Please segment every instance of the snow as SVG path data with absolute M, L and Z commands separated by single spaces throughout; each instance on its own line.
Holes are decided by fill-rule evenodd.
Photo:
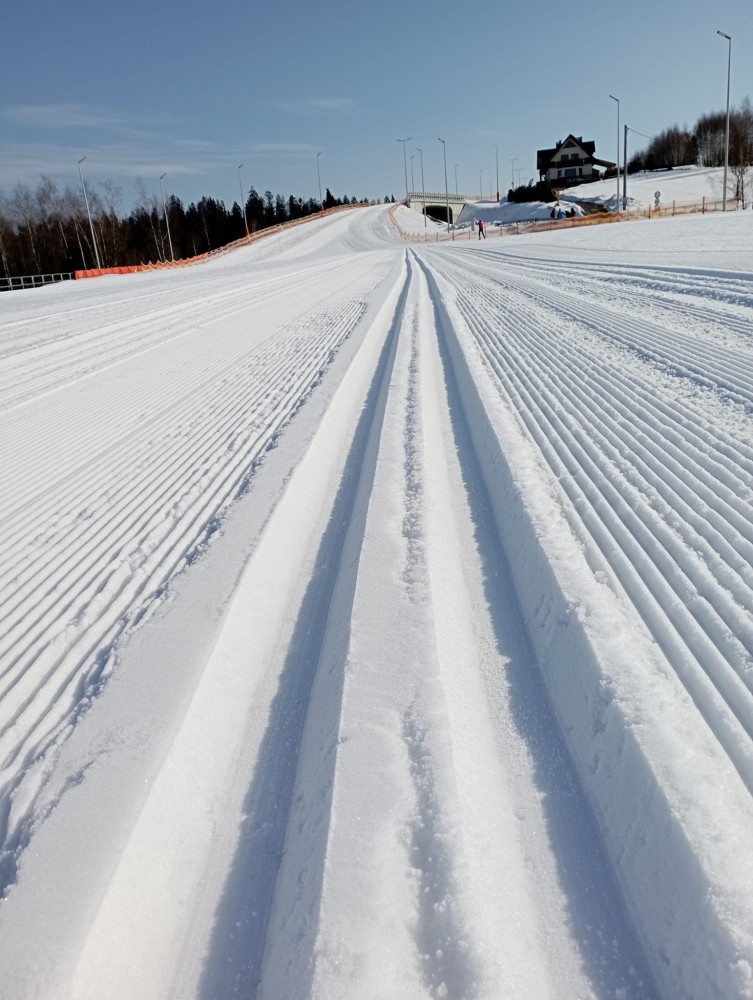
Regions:
M 699 205 L 705 199 L 707 203 L 721 202 L 723 194 L 723 168 L 683 166 L 668 170 L 644 171 L 633 174 L 629 173 L 627 179 L 628 207 L 654 207 L 656 200 L 655 195 L 659 191 L 661 207 L 671 206 L 674 201 L 678 205 Z M 612 178 L 575 186 L 565 190 L 562 195 L 563 201 L 572 199 L 602 203 L 607 211 L 615 211 L 617 178 Z M 728 200 L 731 206 L 735 180 L 730 172 L 728 178 Z M 623 194 L 622 171 L 620 177 L 620 201 Z
M 96 279 L 0 296 L 0 509 L 4 548 L 0 642 L 0 961 L 3 997 L 154 998 L 753 997 L 753 433 L 753 243 L 748 212 L 645 221 L 495 239 L 403 244 L 395 227 L 421 233 L 423 218 L 402 206 L 380 206 L 316 220 L 192 269 Z
M 689 166 L 659 171 L 647 171 L 627 175 L 627 210 L 654 208 L 657 203 L 655 193 L 659 192 L 659 206 L 664 209 L 675 207 L 680 210 L 690 207 L 701 206 L 704 201 L 710 210 L 721 208 L 723 188 L 723 170 L 719 168 L 702 168 Z M 601 205 L 606 212 L 614 212 L 617 205 L 616 182 L 614 178 L 579 185 L 563 190 L 558 201 L 510 203 L 506 201 L 470 201 L 466 203 L 455 221 L 455 229 L 462 229 L 481 219 L 485 224 L 505 226 L 515 223 L 549 220 L 553 209 L 568 213 L 573 210 L 578 217 L 585 214 L 580 202 Z M 396 220 L 405 232 L 420 234 L 418 228 L 411 225 L 408 216 L 400 214 Z M 730 173 L 728 177 L 728 198 L 730 210 L 737 207 L 732 197 L 734 190 L 734 179 Z M 623 197 L 623 179 L 620 175 L 620 209 Z

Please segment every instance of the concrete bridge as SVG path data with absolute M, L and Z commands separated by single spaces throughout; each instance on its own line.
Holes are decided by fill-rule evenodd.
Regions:
M 407 206 L 423 214 L 424 206 L 426 206 L 428 216 L 442 221 L 446 221 L 447 206 L 449 205 L 450 223 L 455 222 L 466 201 L 484 200 L 481 197 L 449 193 L 441 192 L 417 192 L 409 192 Z

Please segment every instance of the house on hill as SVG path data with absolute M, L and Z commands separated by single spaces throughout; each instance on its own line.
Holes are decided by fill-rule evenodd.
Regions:
M 568 187 L 580 183 L 597 180 L 601 175 L 597 168 L 614 169 L 615 163 L 595 158 L 595 141 L 584 141 L 582 137 L 576 137 L 570 134 L 565 140 L 558 142 L 554 148 L 537 150 L 537 164 L 540 180 L 546 181 L 553 187 Z

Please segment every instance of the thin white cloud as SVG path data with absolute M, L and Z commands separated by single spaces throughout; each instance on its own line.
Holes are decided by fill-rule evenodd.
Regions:
M 269 143 L 260 143 L 254 144 L 251 148 L 251 155 L 268 156 L 290 155 L 291 156 L 308 156 L 316 153 L 321 148 L 308 144 L 276 142 Z
M 331 98 L 306 98 L 299 101 L 273 101 L 269 103 L 271 107 L 284 113 L 312 117 L 320 115 L 332 115 L 347 114 L 355 108 L 355 101 L 349 98 L 339 97 Z
M 73 146 L 69 138 L 63 143 L 14 141 L 7 144 L 0 159 L 0 192 L 8 193 L 17 184 L 36 185 L 41 175 L 52 177 L 62 185 L 69 183 L 78 184 L 77 162 L 84 153 L 88 157 L 82 169 L 93 184 L 108 178 L 124 184 L 139 176 L 147 181 L 165 172 L 173 179 L 195 175 L 208 175 L 220 171 L 233 175 L 239 162 L 244 160 L 249 170 L 253 170 L 253 163 L 280 160 L 291 163 L 302 162 L 318 153 L 322 148 L 299 142 L 263 142 L 244 147 L 219 148 L 216 142 L 163 135 L 150 137 L 137 142 L 119 136 L 114 140 Z
M 138 131 L 150 126 L 164 126 L 167 120 L 164 116 L 152 113 L 134 115 L 121 112 L 104 106 L 67 103 L 41 105 L 23 104 L 9 105 L 0 111 L 0 118 L 30 129 L 80 128 L 97 129 L 125 129 Z

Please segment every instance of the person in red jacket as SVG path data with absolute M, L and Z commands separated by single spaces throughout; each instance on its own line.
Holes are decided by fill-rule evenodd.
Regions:
M 483 221 L 479 219 L 478 223 L 479 237 L 479 241 L 483 237 L 485 240 L 485 229 Z

